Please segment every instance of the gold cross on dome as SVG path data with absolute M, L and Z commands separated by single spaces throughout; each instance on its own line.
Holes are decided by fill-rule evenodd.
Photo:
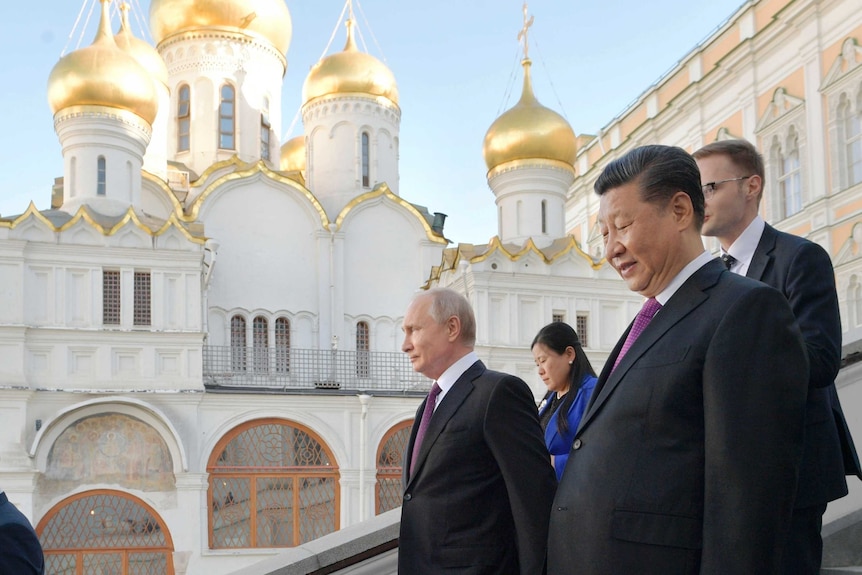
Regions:
M 518 41 L 523 43 L 524 58 L 528 60 L 528 28 L 532 26 L 534 20 L 534 16 L 527 17 L 528 10 L 527 3 L 524 1 L 523 8 L 523 26 L 518 35 Z

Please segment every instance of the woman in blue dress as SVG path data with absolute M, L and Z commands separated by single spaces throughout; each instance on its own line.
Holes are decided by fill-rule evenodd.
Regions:
M 576 430 L 585 411 L 597 380 L 595 372 L 582 348 L 578 335 L 572 327 L 562 322 L 554 322 L 542 328 L 534 338 L 531 347 L 539 375 L 549 390 L 539 407 L 539 416 L 544 432 L 546 445 L 551 456 L 558 481 L 562 476 Z

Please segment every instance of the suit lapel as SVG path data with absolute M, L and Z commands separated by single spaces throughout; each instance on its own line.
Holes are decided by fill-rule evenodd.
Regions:
M 483 374 L 487 370 L 481 361 L 477 361 L 464 372 L 445 395 L 436 408 L 422 443 L 416 462 L 416 469 L 411 471 L 410 477 L 406 483 L 408 487 L 418 475 L 430 451 L 446 424 L 457 411 L 460 406 L 473 390 L 473 381 Z M 416 425 L 414 425 L 414 430 L 411 434 L 411 446 L 415 439 Z M 417 419 L 413 420 L 418 422 L 422 412 L 417 411 Z M 424 410 L 425 401 L 420 408 Z
M 765 272 L 769 264 L 772 260 L 777 238 L 774 228 L 766 224 L 760 239 L 751 260 L 746 276 L 750 278 L 762 281 Z
M 717 259 L 706 264 L 698 270 L 676 291 L 668 302 L 656 315 L 630 348 L 614 371 L 612 366 L 631 328 L 631 324 L 622 336 L 607 361 L 595 388 L 592 401 L 579 426 L 578 431 L 586 427 L 620 384 L 626 374 L 639 359 L 677 323 L 703 303 L 708 297 L 706 290 L 716 283 L 721 273 L 725 270 L 723 264 Z

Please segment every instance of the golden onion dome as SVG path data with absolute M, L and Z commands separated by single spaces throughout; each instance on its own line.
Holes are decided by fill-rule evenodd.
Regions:
M 168 73 L 164 60 L 152 46 L 143 40 L 135 37 L 132 33 L 128 20 L 129 4 L 123 3 L 121 7 L 121 28 L 119 33 L 114 36 L 117 45 L 131 55 L 156 80 L 167 86 L 168 82 Z
M 72 106 L 102 106 L 126 110 L 135 114 L 150 124 L 154 121 L 158 107 L 158 99 L 152 77 L 132 56 L 118 47 L 111 32 L 108 10 L 109 0 L 102 0 L 101 20 L 94 42 L 89 46 L 72 52 L 61 58 L 51 71 L 48 83 L 48 100 L 53 113 Z
M 530 75 L 530 60 L 526 57 L 523 61 L 524 71 L 524 81 L 522 95 L 518 103 L 496 119 L 486 133 L 483 149 L 483 154 L 489 171 L 509 161 L 531 159 L 543 159 L 559 161 L 572 166 L 575 160 L 577 148 L 575 135 L 569 123 L 559 114 L 540 104 L 533 94 Z
M 220 30 L 263 37 L 283 55 L 287 53 L 292 35 L 292 23 L 290 14 L 284 0 L 152 0 L 150 7 L 150 26 L 153 37 L 157 45 L 167 38 L 180 33 L 208 30 Z
M 353 20 L 347 19 L 347 40 L 344 50 L 326 57 L 313 66 L 303 85 L 303 102 L 305 103 L 322 96 L 334 94 L 355 93 L 367 94 L 386 98 L 396 105 L 398 104 L 398 90 L 394 76 L 390 69 L 376 58 L 357 49 L 353 33 Z
M 297 171 L 304 172 L 306 169 L 306 149 L 304 136 L 297 136 L 284 143 L 281 148 L 280 170 L 285 172 L 292 171 Z

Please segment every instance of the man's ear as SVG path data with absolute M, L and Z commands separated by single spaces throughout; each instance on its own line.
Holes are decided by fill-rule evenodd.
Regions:
M 762 178 L 758 175 L 752 175 L 744 182 L 745 186 L 744 188 L 746 197 L 746 199 L 753 199 L 759 202 L 763 191 L 763 183 Z
M 670 208 L 680 230 L 687 228 L 692 223 L 694 212 L 693 205 L 689 195 L 682 191 L 677 191 L 670 201 Z
M 447 334 L 449 341 L 457 341 L 460 339 L 461 329 L 461 325 L 460 320 L 457 315 L 453 315 L 446 322 Z

